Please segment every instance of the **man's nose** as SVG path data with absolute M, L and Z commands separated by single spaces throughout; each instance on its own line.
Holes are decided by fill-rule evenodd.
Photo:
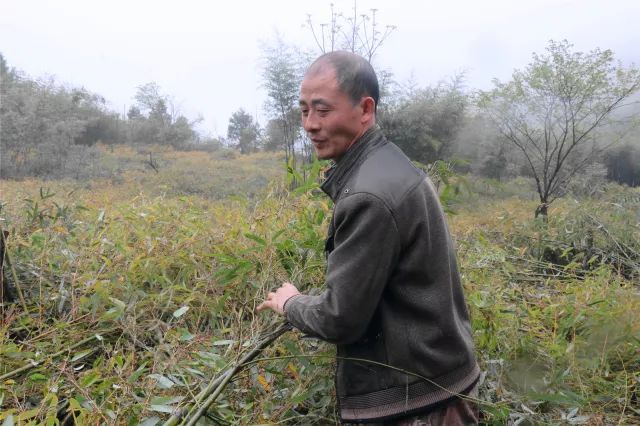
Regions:
M 311 110 L 307 115 L 306 117 L 303 117 L 303 128 L 304 128 L 306 132 L 312 132 L 319 129 L 319 121 L 316 115 Z

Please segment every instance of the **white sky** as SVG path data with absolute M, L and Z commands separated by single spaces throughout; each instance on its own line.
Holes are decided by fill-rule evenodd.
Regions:
M 311 12 L 316 23 L 328 22 L 330 0 L 310 2 L 299 1 L 201 0 L 111 0 L 98 2 L 89 0 L 0 0 L 0 49 L 8 63 L 34 77 L 54 75 L 59 82 L 82 86 L 105 97 L 116 111 L 131 106 L 137 86 L 152 81 L 157 82 L 165 93 L 173 96 L 185 114 L 192 119 L 200 112 L 206 119 L 199 129 L 213 135 L 225 135 L 229 116 L 240 107 L 257 116 L 262 125 L 266 120 L 262 111 L 265 95 L 261 88 L 260 71 L 261 42 L 272 40 L 277 30 L 288 43 L 314 48 L 313 38 L 305 25 L 307 14 Z M 422 86 L 434 83 L 463 69 L 467 70 L 467 85 L 471 88 L 491 88 L 491 78 L 508 79 L 514 68 L 522 68 L 530 61 L 532 52 L 542 53 L 549 39 L 568 39 L 578 50 L 587 51 L 596 47 L 611 49 L 622 63 L 640 65 L 640 0 L 444 0 L 359 0 L 358 9 L 378 8 L 379 23 L 398 26 L 374 60 L 377 65 L 391 70 L 400 83 L 410 78 Z M 353 0 L 332 0 L 338 10 L 351 12 Z

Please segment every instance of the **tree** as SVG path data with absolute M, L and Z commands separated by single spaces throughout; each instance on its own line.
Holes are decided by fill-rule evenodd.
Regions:
M 141 118 L 142 116 L 140 109 L 136 106 L 132 105 L 127 112 L 127 117 L 129 120 L 133 120 Z
M 172 97 L 162 93 L 159 85 L 155 81 L 139 86 L 135 95 L 136 105 L 131 106 L 127 114 L 129 120 L 128 125 L 130 141 L 148 144 L 157 143 L 171 145 L 175 148 L 180 148 L 186 146 L 191 142 L 197 140 L 197 134 L 193 127 L 202 120 L 201 116 L 195 120 L 190 121 L 181 114 Z
M 280 119 L 270 119 L 267 123 L 265 127 L 264 139 L 264 143 L 263 147 L 265 151 L 283 151 L 286 149 L 285 142 L 285 136 L 283 132 L 284 125 L 280 121 Z
M 257 148 L 257 142 L 259 134 L 259 126 L 254 120 L 252 116 L 240 108 L 239 110 L 233 113 L 229 121 L 227 136 L 230 140 L 234 141 L 242 154 L 247 154 L 253 151 Z
M 274 43 L 264 47 L 265 53 L 263 60 L 263 70 L 262 74 L 263 86 L 267 91 L 268 98 L 265 104 L 267 115 L 281 126 L 281 132 L 285 149 L 285 160 L 290 167 L 296 168 L 296 142 L 300 139 L 301 129 L 301 122 L 298 103 L 299 88 L 302 78 L 305 62 L 295 51 L 291 46 L 286 44 L 278 35 Z
M 468 100 L 463 88 L 464 74 L 455 75 L 449 82 L 442 82 L 434 87 L 418 88 L 411 86 L 399 95 L 397 99 L 387 104 L 385 108 L 379 111 L 379 122 L 386 132 L 388 137 L 392 140 L 412 159 L 426 164 L 441 159 L 449 158 L 453 151 L 453 144 L 464 121 Z
M 533 54 L 533 60 L 524 71 L 514 70 L 511 81 L 504 83 L 494 79 L 495 88 L 490 92 L 480 92 L 480 104 L 490 116 L 501 134 L 519 149 L 535 181 L 540 203 L 536 210 L 536 217 L 542 215 L 546 218 L 549 204 L 562 195 L 573 176 L 594 160 L 600 152 L 612 143 L 598 144 L 596 140 L 597 130 L 607 125 L 612 112 L 623 106 L 625 100 L 640 88 L 640 73 L 634 66 L 627 69 L 615 65 L 612 51 L 596 49 L 588 53 L 572 52 L 572 45 L 565 40 L 561 42 L 550 41 L 545 55 Z
M 345 50 L 361 55 L 370 62 L 378 49 L 397 27 L 388 25 L 381 32 L 380 24 L 377 20 L 377 9 L 370 9 L 369 12 L 361 13 L 358 9 L 356 0 L 354 0 L 352 13 L 346 14 L 337 11 L 332 3 L 330 7 L 330 17 L 329 22 L 320 24 L 319 28 L 313 23 L 312 16 L 308 14 L 307 23 L 317 46 L 322 53 L 331 52 L 338 49 Z
M 306 23 L 321 54 L 339 50 L 346 50 L 364 57 L 374 68 L 378 77 L 381 100 L 386 98 L 394 84 L 393 75 L 389 70 L 378 69 L 373 62 L 375 54 L 391 34 L 396 30 L 396 26 L 386 24 L 383 31 L 377 17 L 377 9 L 371 9 L 367 12 L 362 12 L 358 9 L 357 0 L 353 0 L 352 12 L 346 13 L 340 12 L 334 8 L 334 4 L 330 3 L 330 14 L 329 21 L 318 25 L 313 22 L 312 16 L 308 14 Z
M 159 104 L 165 105 L 165 113 L 166 109 L 167 96 L 162 94 L 161 95 L 160 86 L 155 82 L 150 82 L 137 87 L 136 93 L 134 97 L 140 112 L 149 113 L 154 110 L 157 110 Z

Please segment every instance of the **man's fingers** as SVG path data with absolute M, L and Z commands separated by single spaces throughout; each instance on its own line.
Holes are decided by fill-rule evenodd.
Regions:
M 259 312 L 263 310 L 268 308 L 281 315 L 283 315 L 283 307 L 285 302 L 291 297 L 299 293 L 296 287 L 292 284 L 288 282 L 284 282 L 277 290 L 268 293 L 266 299 L 261 304 L 256 307 L 256 311 Z
M 256 311 L 259 312 L 267 308 L 271 308 L 271 305 L 272 303 L 268 301 L 264 301 L 264 302 L 257 306 Z

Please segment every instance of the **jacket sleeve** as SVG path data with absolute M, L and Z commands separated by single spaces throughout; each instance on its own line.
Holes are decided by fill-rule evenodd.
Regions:
M 342 199 L 337 203 L 334 215 L 334 248 L 328 257 L 324 292 L 316 296 L 300 295 L 290 300 L 285 306 L 285 315 L 291 324 L 305 333 L 333 343 L 344 344 L 355 342 L 363 336 L 372 317 L 376 310 L 382 294 L 395 265 L 399 250 L 399 236 L 395 220 L 390 210 L 380 198 L 367 193 L 356 193 Z

